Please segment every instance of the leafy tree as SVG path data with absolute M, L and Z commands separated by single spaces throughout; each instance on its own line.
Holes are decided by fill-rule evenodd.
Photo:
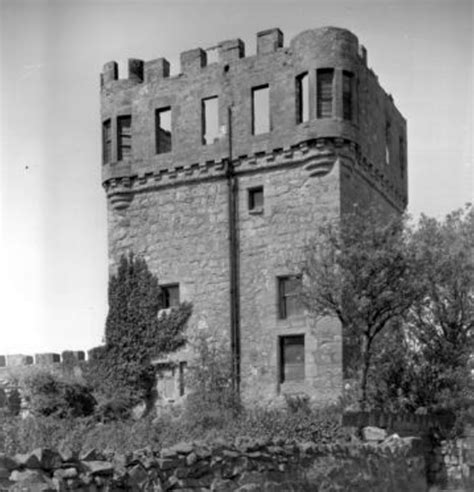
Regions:
M 415 302 L 407 317 L 407 321 L 418 342 L 417 351 L 423 358 L 419 373 L 419 381 L 430 391 L 425 391 L 423 405 L 442 404 L 448 402 L 453 403 L 453 398 L 462 396 L 470 385 L 469 359 L 473 352 L 474 344 L 474 208 L 470 205 L 448 214 L 443 221 L 422 216 L 412 235 L 411 242 L 419 263 L 424 295 Z
M 191 305 L 184 303 L 166 315 L 158 317 L 160 306 L 160 290 L 157 278 L 150 272 L 145 260 L 131 254 L 127 256 L 122 256 L 116 274 L 111 276 L 108 290 L 109 310 L 106 322 L 105 335 L 105 346 L 92 351 L 88 376 L 104 396 L 130 400 L 131 404 L 150 397 L 153 389 L 155 378 L 155 370 L 151 362 L 154 357 L 177 350 L 185 344 L 184 329 L 191 312 Z
M 404 232 L 405 217 L 395 216 L 389 217 L 374 209 L 358 210 L 344 215 L 339 223 L 327 221 L 320 226 L 314 239 L 308 243 L 301 266 L 303 276 L 302 301 L 315 317 L 336 316 L 342 325 L 344 339 L 355 341 L 359 348 L 357 359 L 361 361 L 360 376 L 360 405 L 366 407 L 368 379 L 374 343 L 384 330 L 406 313 L 420 293 L 420 286 L 416 276 L 414 259 L 407 245 L 407 238 Z

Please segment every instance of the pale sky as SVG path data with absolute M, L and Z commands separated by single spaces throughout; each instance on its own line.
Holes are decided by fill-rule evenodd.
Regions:
M 107 309 L 106 300 L 107 282 L 106 203 L 100 177 L 101 162 L 99 104 L 99 75 L 103 64 L 114 59 L 122 69 L 128 56 L 147 60 L 165 56 L 170 61 L 172 74 L 179 73 L 179 52 L 197 47 L 208 48 L 223 40 L 239 37 L 246 43 L 246 55 L 254 55 L 257 31 L 279 26 L 285 36 L 285 46 L 301 30 L 329 25 L 351 29 L 367 48 L 369 62 L 385 90 L 391 94 L 408 123 L 409 211 L 416 216 L 420 212 L 440 217 L 473 198 L 473 9 L 471 0 L 378 0 L 282 1 L 275 0 L 167 1 L 36 1 L 0 0 L 0 264 L 0 354 L 74 350 L 86 350 L 101 343 Z

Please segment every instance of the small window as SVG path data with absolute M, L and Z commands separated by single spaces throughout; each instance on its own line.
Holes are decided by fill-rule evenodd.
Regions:
M 205 145 L 213 144 L 219 137 L 218 108 L 218 96 L 202 100 L 202 143 Z
M 309 121 L 309 80 L 308 73 L 300 74 L 296 79 L 296 123 L 299 124 L 306 121 Z
M 385 128 L 385 161 L 388 166 L 390 163 L 390 133 L 391 129 L 390 126 L 391 126 L 389 121 L 387 120 Z
M 160 286 L 161 292 L 161 300 L 160 305 L 161 309 L 166 309 L 176 307 L 178 307 L 179 303 L 179 284 L 172 284 L 168 285 L 164 285 Z
M 332 117 L 333 105 L 333 91 L 334 69 L 317 69 L 317 118 L 328 118 Z
M 349 72 L 343 71 L 343 119 L 351 121 L 353 118 L 353 74 Z
M 132 142 L 131 135 L 131 123 L 132 119 L 130 115 L 120 116 L 117 119 L 117 156 L 119 161 L 126 159 L 131 157 Z
M 401 177 L 404 178 L 405 174 L 405 144 L 404 140 L 402 136 L 400 136 L 399 139 L 399 160 Z
M 279 309 L 279 319 L 285 319 L 293 315 L 300 314 L 302 311 L 302 307 L 298 297 L 299 292 L 301 285 L 301 277 L 299 276 L 278 277 L 279 299 L 278 305 Z
M 301 381 L 305 379 L 305 352 L 304 335 L 293 335 L 289 336 L 284 336 L 280 337 L 280 384 L 289 381 Z
M 112 142 L 111 127 L 111 120 L 109 119 L 103 122 L 102 130 L 103 144 L 103 164 L 107 163 L 111 161 Z
M 185 374 L 187 366 L 187 362 L 183 361 L 179 363 L 179 395 L 184 397 L 185 393 Z
M 263 186 L 252 188 L 248 190 L 248 205 L 249 211 L 255 213 L 263 211 L 264 199 Z
M 155 113 L 156 149 L 157 154 L 172 152 L 172 141 L 171 118 L 171 110 L 170 106 L 165 108 L 157 109 Z
M 269 89 L 268 85 L 252 88 L 252 134 L 256 135 L 266 133 L 271 130 L 270 123 Z

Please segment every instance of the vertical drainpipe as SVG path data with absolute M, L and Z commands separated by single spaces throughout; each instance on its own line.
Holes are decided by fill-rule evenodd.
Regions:
M 239 396 L 240 392 L 240 304 L 239 299 L 240 295 L 239 288 L 239 255 L 237 231 L 238 213 L 238 182 L 234 172 L 232 145 L 232 108 L 230 105 L 227 109 L 228 143 L 229 153 L 226 170 L 226 175 L 228 190 L 228 212 L 229 234 L 229 252 L 230 274 L 230 305 L 231 337 L 232 369 L 232 388 Z

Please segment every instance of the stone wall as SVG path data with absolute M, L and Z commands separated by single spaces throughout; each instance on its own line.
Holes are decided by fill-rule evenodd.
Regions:
M 40 353 L 33 355 L 18 354 L 4 355 L 0 355 L 0 410 L 8 407 L 8 400 L 11 396 L 13 392 L 19 391 L 19 395 L 21 399 L 21 410 L 22 414 L 26 414 L 27 410 L 27 403 L 21 395 L 21 388 L 19 384 L 20 380 L 42 369 L 51 372 L 60 374 L 69 373 L 79 377 L 82 373 L 82 366 L 86 359 L 85 352 L 81 351 L 63 351 L 61 354 L 57 353 Z
M 447 439 L 445 436 L 449 436 L 454 423 L 454 415 L 448 412 L 444 413 L 422 415 L 402 414 L 393 414 L 381 412 L 346 412 L 343 417 L 343 425 L 357 429 L 379 429 L 373 432 L 374 440 L 378 442 L 378 437 L 393 433 L 402 436 L 411 436 L 415 435 L 420 438 L 426 465 L 426 475 L 428 484 L 439 487 L 443 490 L 467 491 L 474 490 L 474 425 L 466 424 L 463 432 L 460 436 Z M 440 490 L 436 488 L 432 490 Z
M 361 444 L 343 444 L 321 445 L 313 443 L 262 442 L 238 439 L 233 443 L 216 442 L 211 445 L 200 443 L 181 443 L 159 452 L 146 448 L 127 455 L 102 455 L 94 450 L 85 451 L 81 456 L 63 455 L 47 449 L 38 449 L 28 454 L 9 457 L 0 454 L 0 487 L 9 490 L 139 490 L 225 491 L 286 491 L 340 490 L 390 492 L 405 490 L 412 492 L 425 492 L 427 488 L 424 472 L 424 459 L 420 451 L 420 441 L 415 438 L 391 438 L 381 445 Z

